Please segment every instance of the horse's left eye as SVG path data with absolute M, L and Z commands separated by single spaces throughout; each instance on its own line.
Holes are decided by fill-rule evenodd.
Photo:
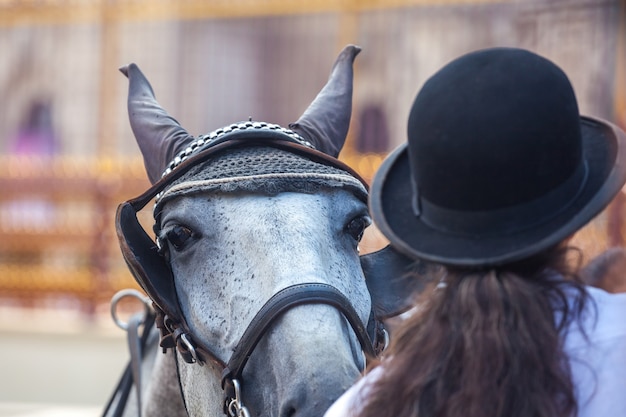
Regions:
M 369 226 L 370 222 L 368 218 L 363 216 L 352 219 L 346 226 L 346 231 L 356 242 L 360 242 L 363 236 L 365 228 Z
M 169 243 L 173 246 L 175 250 L 181 250 L 184 246 L 187 241 L 194 235 L 191 229 L 185 226 L 181 225 L 176 225 L 166 232 L 166 238 Z

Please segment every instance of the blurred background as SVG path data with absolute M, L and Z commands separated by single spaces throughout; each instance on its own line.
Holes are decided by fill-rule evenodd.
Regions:
M 575 87 L 582 114 L 602 117 L 626 129 L 626 0 L 249 0 L 0 0 L 0 373 L 0 416 L 99 415 L 128 358 L 124 333 L 113 326 L 109 313 L 109 300 L 121 288 L 137 288 L 119 252 L 113 223 L 116 205 L 146 190 L 149 184 L 128 121 L 126 106 L 127 81 L 117 68 L 131 62 L 137 63 L 152 83 L 159 101 L 191 134 L 200 135 L 236 121 L 254 119 L 286 125 L 297 119 L 327 80 L 332 63 L 343 46 L 352 42 L 364 48 L 356 61 L 353 117 L 347 144 L 339 157 L 369 180 L 386 154 L 405 140 L 405 122 L 415 94 L 428 77 L 451 59 L 472 50 L 494 46 L 519 46 L 548 57 L 564 69 Z M 576 238 L 575 243 L 591 256 L 625 241 L 623 194 Z M 361 246 L 362 253 L 379 249 L 386 241 L 372 226 Z M 152 214 L 144 213 L 146 225 Z

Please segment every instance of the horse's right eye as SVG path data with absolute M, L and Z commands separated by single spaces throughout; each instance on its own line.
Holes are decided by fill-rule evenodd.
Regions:
M 371 222 L 367 216 L 360 216 L 351 220 L 346 226 L 346 231 L 357 243 L 360 242 L 363 236 L 365 229 L 369 226 Z
M 173 246 L 176 251 L 181 250 L 189 239 L 194 235 L 191 229 L 185 226 L 181 225 L 177 225 L 169 229 L 165 234 L 166 240 Z

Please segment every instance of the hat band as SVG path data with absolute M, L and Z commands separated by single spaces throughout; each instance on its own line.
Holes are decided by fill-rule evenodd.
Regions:
M 473 211 L 472 212 L 450 209 L 434 204 L 423 198 L 419 198 L 420 212 L 416 213 L 422 221 L 434 229 L 447 234 L 479 237 L 494 236 L 518 232 L 536 226 L 553 218 L 568 207 L 577 198 L 587 181 L 588 168 L 584 161 L 564 183 L 541 197 L 522 204 L 495 210 Z M 524 219 L 533 219 L 525 222 Z

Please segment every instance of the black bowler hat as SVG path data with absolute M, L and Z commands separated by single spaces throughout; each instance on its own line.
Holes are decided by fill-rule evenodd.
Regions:
M 457 266 L 478 267 L 499 265 L 523 259 L 556 245 L 576 232 L 607 206 L 626 181 L 626 135 L 620 129 L 605 121 L 579 115 L 575 93 L 565 73 L 550 61 L 526 50 L 509 48 L 494 48 L 469 53 L 447 64 L 426 82 L 413 103 L 408 122 L 408 141 L 389 155 L 381 166 L 372 183 L 370 205 L 374 221 L 396 249 L 408 256 Z

